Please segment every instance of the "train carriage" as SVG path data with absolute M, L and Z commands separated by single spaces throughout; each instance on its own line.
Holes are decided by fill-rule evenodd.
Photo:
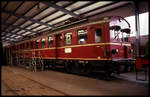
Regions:
M 130 25 L 123 17 L 117 16 L 109 16 L 93 21 L 87 21 L 82 23 L 76 24 L 63 28 L 58 29 L 54 31 L 49 34 L 44 35 L 15 44 L 16 48 L 14 51 L 20 52 L 19 56 L 21 56 L 28 59 L 32 59 L 32 57 L 37 58 L 42 58 L 44 61 L 44 65 L 49 67 L 53 67 L 61 66 L 65 68 L 67 72 L 73 72 L 88 73 L 96 70 L 103 71 L 108 75 L 109 75 L 113 72 L 119 73 L 120 67 L 122 65 L 131 64 L 133 59 L 132 57 L 132 53 L 133 51 L 131 47 L 130 38 Z

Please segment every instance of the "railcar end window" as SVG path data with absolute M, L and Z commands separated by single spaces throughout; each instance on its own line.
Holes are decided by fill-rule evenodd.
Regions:
M 88 33 L 86 29 L 80 29 L 82 30 L 78 30 L 78 44 L 83 44 L 87 43 L 87 33 Z
M 39 44 L 39 40 L 36 40 L 36 49 L 38 49 Z
M 53 37 L 49 37 L 48 40 L 49 47 L 52 47 L 53 45 Z
M 45 48 L 46 44 L 45 43 L 46 39 L 44 37 L 42 40 L 42 48 Z
M 71 45 L 72 43 L 72 33 L 70 32 L 68 33 L 66 33 L 65 36 L 65 45 Z
M 125 33 L 123 33 L 124 42 L 128 42 L 128 40 L 129 34 Z
M 95 32 L 95 42 L 97 43 L 102 41 L 102 31 L 99 27 L 99 29 L 96 29 Z

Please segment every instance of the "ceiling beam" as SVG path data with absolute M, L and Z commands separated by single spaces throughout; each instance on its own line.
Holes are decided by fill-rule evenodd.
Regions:
M 14 13 L 23 5 L 24 1 L 20 4 L 19 5 L 14 11 Z M 5 21 L 6 23 L 7 21 L 10 17 L 11 15 L 9 13 L 9 15 Z M 3 29 L 6 29 L 10 26 L 7 26 Z M 3 9 L 5 9 L 4 7 Z
M 26 16 L 15 13 L 4 9 L 2 9 L 2 12 L 4 12 L 15 16 L 19 18 L 23 18 L 23 19 L 31 21 L 35 23 L 37 23 L 41 25 L 44 25 L 48 27 L 55 27 L 46 23 L 44 23 L 29 17 L 26 17 Z
M 23 4 L 24 2 L 23 0 L 13 12 L 15 13 Z M 7 21 L 11 16 L 11 14 L 9 14 L 9 15 L 5 21 L 6 23 Z M 3 9 L 4 9 L 4 8 L 3 7 Z
M 94 4 L 98 2 L 99 1 L 92 1 L 89 3 L 74 9 L 71 11 L 73 12 L 88 6 Z M 67 14 L 63 14 L 63 15 L 58 16 L 44 23 L 48 23 L 61 17 L 65 16 Z M 77 2 L 78 1 L 74 1 L 69 4 L 62 7 L 66 8 Z M 50 14 L 53 14 L 59 11 L 57 10 L 53 12 L 47 15 L 40 19 L 41 20 L 49 16 L 50 16 Z M 39 27 L 41 25 L 35 27 L 32 29 Z M 45 28 L 43 28 L 39 30 L 37 31 L 39 31 L 43 29 Z M 58 24 L 57 22 L 56 24 Z M 46 28 L 48 27 L 44 27 Z M 61 20 L 61 22 L 62 22 L 62 21 Z M 60 23 L 60 22 L 59 21 L 59 23 Z
M 89 1 L 91 2 L 84 5 L 80 6 L 79 7 L 72 10 L 72 12 L 79 10 L 86 7 L 96 3 L 99 1 Z
M 36 4 L 29 9 L 22 15 L 24 15 L 30 11 L 30 10 L 36 6 L 38 5 Z M 48 8 L 46 8 L 42 10 L 37 14 L 36 14 L 32 17 L 30 18 L 34 18 L 34 17 L 42 12 L 46 9 Z M 33 21 L 32 23 L 24 27 L 25 28 L 29 27 L 30 25 L 34 24 Z M 20 26 L 27 22 L 28 21 L 25 21 L 21 23 Z M 14 22 L 12 22 L 11 25 L 15 23 L 15 22 L 21 18 L 19 18 Z M 19 30 L 14 33 L 16 33 L 22 30 Z M 11 29 L 10 32 L 13 30 L 15 29 Z M 38 21 L 39 21 L 39 20 L 38 19 Z
M 80 18 L 80 16 L 68 10 L 63 7 L 56 5 L 55 3 L 43 1 L 42 3 L 49 6 L 61 11 L 65 13 L 66 14 L 68 14 L 76 18 Z
M 28 37 L 30 34 L 34 34 L 32 33 L 30 33 L 26 35 L 22 35 L 27 32 L 24 32 L 20 34 L 15 33 L 11 33 L 11 34 L 7 36 L 5 35 L 1 36 L 7 38 L 12 38 L 16 39 L 17 36 L 20 36 L 24 38 L 24 37 Z M 17 35 L 14 37 L 10 37 L 13 35 Z M 10 32 L 7 31 L 2 31 L 8 33 Z
M 1 40 L 5 42 L 6 41 L 10 43 L 15 42 L 17 40 L 12 40 L 8 39 L 10 40 L 4 39 Z
M 86 4 L 72 10 L 72 12 L 74 12 L 83 8 L 91 5 L 97 3 L 97 1 L 91 1 L 90 3 Z M 65 14 L 64 14 L 60 16 L 58 16 L 56 17 L 51 20 L 47 21 L 46 23 L 50 22 L 61 17 L 65 16 Z M 62 22 L 63 21 L 59 22 L 53 25 L 56 25 Z
M 112 11 L 116 9 L 118 9 L 125 6 L 129 5 L 131 3 L 127 3 L 113 8 L 111 8 L 109 9 L 95 14 L 87 16 L 87 18 L 90 18 L 95 16 L 98 15 L 108 12 Z M 108 7 L 109 7 L 109 6 L 108 5 Z
M 14 28 L 19 28 L 17 29 L 26 30 L 24 31 L 28 32 L 37 33 L 34 31 L 32 31 L 28 29 L 20 27 L 16 25 L 9 25 L 12 26 Z M 2 23 L 3 24 L 7 26 L 10 24 Z
M 9 31 L 3 30 L 1 31 L 6 33 L 6 35 L 2 35 L 2 37 L 9 37 L 13 35 L 18 35 L 23 36 L 21 32 L 21 34 L 15 33 L 12 32 L 11 34 Z M 6 36 L 8 32 L 9 34 L 10 33 L 10 35 Z
M 45 18 L 59 11 L 57 10 L 55 11 L 54 11 L 51 13 L 45 16 L 38 20 L 40 21 Z M 72 1 L 72 2 L 62 7 L 64 7 L 65 8 L 75 3 L 76 2 L 78 1 Z M 52 21 L 58 18 L 53 18 L 55 19 L 52 19 L 44 23 L 49 23 L 47 22 Z M 39 25 L 35 27 L 30 30 L 37 28 L 41 26 L 42 25 Z M 33 24 L 32 22 L 31 24 L 25 27 L 26 28 Z M 40 11 L 39 15 L 41 13 Z M 34 17 L 35 16 L 31 17 L 34 18 Z M 65 15 L 64 13 L 63 16 Z M 47 28 L 46 26 L 45 29 Z M 39 30 L 37 31 L 39 31 L 42 29 Z M 45 28 L 41 28 L 43 29 Z M 43 9 L 43 11 L 44 11 L 44 10 Z M 61 16 L 62 16 L 62 15 L 61 14 Z
M 119 2 L 120 1 L 114 1 L 114 2 L 107 4 L 101 6 L 91 10 L 85 12 L 81 14 L 81 16 L 88 13 L 101 9 L 105 7 L 106 7 L 110 6 Z M 108 2 L 109 2 L 109 1 L 108 0 Z
M 6 1 L 6 3 L 4 7 L 3 6 L 4 10 L 7 6 L 8 4 L 8 1 Z
M 37 3 L 30 8 L 23 14 L 21 15 L 23 15 L 27 14 L 30 10 L 36 6 L 37 6 L 38 3 Z M 18 18 L 9 25 L 11 25 L 15 24 L 20 18 Z M 20 25 L 24 24 L 26 21 L 25 21 L 20 24 Z M 15 29 L 11 29 L 10 31 L 14 30 Z M 8 25 L 6 29 L 9 27 Z M 4 7 L 3 9 L 5 9 Z

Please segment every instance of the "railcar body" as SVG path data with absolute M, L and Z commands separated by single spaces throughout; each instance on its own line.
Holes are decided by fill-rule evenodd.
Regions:
M 113 72 L 115 72 L 119 73 L 120 65 L 128 63 L 129 64 L 132 59 L 132 50 L 130 40 L 130 24 L 123 18 L 119 16 L 108 16 L 110 17 L 105 17 L 97 20 L 95 21 L 88 21 L 83 23 L 70 26 L 60 29 L 56 30 L 53 34 L 49 34 L 41 36 L 21 42 L 17 43 L 14 45 L 10 47 L 12 49 L 13 53 L 12 53 L 14 57 L 19 56 L 17 57 L 29 59 L 33 58 L 42 58 L 44 61 L 44 65 L 49 67 L 56 67 L 59 63 L 59 65 L 64 67 L 67 71 L 68 72 L 76 71 L 81 72 L 90 72 L 95 70 L 99 70 L 104 71 L 109 75 Z

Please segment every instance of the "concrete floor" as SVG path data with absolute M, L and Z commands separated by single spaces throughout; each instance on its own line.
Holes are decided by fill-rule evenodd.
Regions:
M 149 94 L 148 89 L 149 91 L 148 83 L 149 85 L 148 81 L 143 83 L 141 82 L 135 81 L 137 80 L 127 80 L 126 74 L 122 74 L 117 78 L 112 79 L 114 80 L 109 81 L 103 80 L 98 77 L 89 77 L 76 75 L 59 72 L 50 70 L 37 72 L 32 72 L 22 68 L 6 66 L 2 66 L 2 70 L 5 69 L 12 71 L 14 74 L 18 74 L 26 77 L 54 89 L 58 91 L 60 91 L 68 95 L 100 95 L 98 96 L 105 95 L 109 95 L 113 96 L 116 95 L 124 95 L 139 96 L 143 95 L 147 96 Z M 133 74 L 132 72 L 131 77 Z M 19 80 L 21 79 L 16 79 Z M 130 75 L 129 73 L 128 75 Z M 133 77 L 131 78 L 133 79 Z M 2 89 L 3 91 L 3 88 Z
M 20 96 L 24 95 L 22 96 L 37 95 L 41 96 L 43 95 L 54 96 L 52 95 L 63 96 L 66 94 L 60 91 L 58 91 L 52 88 L 46 86 L 34 80 L 28 78 L 24 76 L 19 74 L 19 73 L 12 72 L 12 71 L 4 67 L 3 69 L 2 67 L 2 92 L 1 90 L 2 96 L 12 96 L 10 95 L 16 96 Z

